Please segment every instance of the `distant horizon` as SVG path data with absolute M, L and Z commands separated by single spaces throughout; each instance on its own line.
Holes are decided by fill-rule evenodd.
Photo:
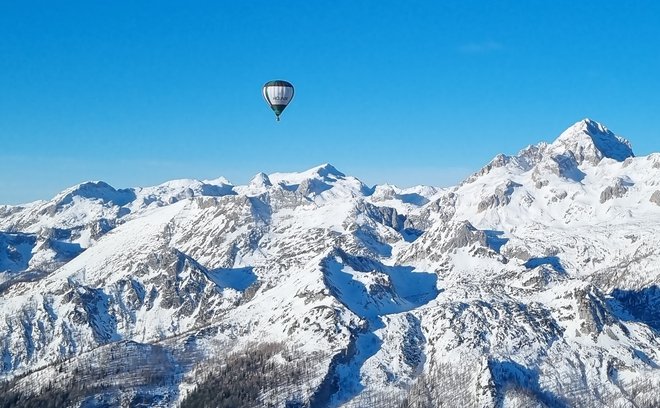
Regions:
M 446 188 L 456 186 L 489 163 L 488 161 L 473 169 L 463 168 L 445 169 L 447 180 L 453 180 L 444 184 L 418 183 L 406 185 L 386 180 L 384 175 L 362 177 L 330 162 L 324 162 L 301 169 L 272 169 L 268 171 L 259 170 L 250 175 L 243 174 L 236 178 L 231 177 L 221 174 L 209 177 L 184 177 L 172 178 L 156 182 L 130 185 L 117 185 L 107 180 L 97 179 L 84 180 L 61 188 L 54 192 L 50 196 L 28 201 L 13 203 L 0 202 L 0 205 L 19 205 L 37 201 L 42 201 L 51 199 L 63 191 L 81 184 L 92 182 L 104 182 L 116 189 L 124 189 L 153 187 L 179 180 L 194 180 L 202 182 L 209 182 L 219 179 L 224 179 L 232 185 L 237 186 L 247 185 L 256 176 L 261 173 L 271 176 L 276 173 L 302 173 L 322 166 L 330 165 L 346 176 L 355 177 L 369 187 L 373 187 L 381 185 L 393 185 L 398 188 L 405 189 L 421 186 L 425 186 L 437 188 Z M 540 140 L 520 147 L 516 152 L 508 153 L 500 152 L 493 155 L 491 159 L 501 154 L 511 156 L 531 145 L 536 145 L 540 143 L 552 143 L 562 132 L 570 127 L 570 126 L 560 132 L 551 140 Z M 644 157 L 657 152 L 651 152 L 639 155 L 635 150 L 634 142 L 628 138 L 617 134 L 617 136 L 622 137 L 631 144 L 635 157 Z M 422 178 L 427 177 L 438 177 L 424 173 L 429 169 L 417 168 Z M 369 178 L 373 179 L 381 176 L 383 181 L 369 182 Z M 585 120 L 593 120 L 589 118 L 584 118 L 574 123 L 577 124 Z M 607 127 L 606 123 L 596 122 Z
M 402 186 L 455 184 L 500 153 L 512 154 L 528 145 L 556 137 L 563 129 L 588 116 L 631 141 L 638 156 L 660 151 L 660 133 L 653 125 L 660 110 L 660 56 L 658 52 L 660 3 L 644 0 L 628 4 L 612 1 L 515 3 L 422 1 L 412 5 L 386 0 L 372 4 L 341 0 L 328 7 L 290 1 L 206 2 L 190 5 L 162 2 L 157 5 L 120 1 L 109 4 L 74 0 L 65 4 L 36 6 L 23 2 L 0 3 L 0 204 L 17 204 L 48 198 L 67 187 L 89 180 L 103 180 L 116 187 L 155 185 L 171 179 L 224 177 L 241 184 L 257 172 L 302 170 L 327 161 L 370 185 L 386 182 Z M 278 123 L 262 97 L 261 86 L 273 79 L 288 80 L 295 88 L 295 96 Z

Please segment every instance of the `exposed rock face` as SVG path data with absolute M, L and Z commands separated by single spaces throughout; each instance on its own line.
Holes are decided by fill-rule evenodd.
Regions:
M 600 202 L 603 203 L 613 198 L 619 198 L 624 196 L 628 191 L 628 185 L 630 184 L 621 179 L 617 179 L 614 185 L 607 188 L 601 192 L 600 198 Z
M 554 175 L 575 182 L 579 182 L 584 178 L 585 174 L 579 167 L 579 163 L 572 151 L 568 151 L 561 154 L 554 154 L 547 156 L 535 166 L 533 174 L 533 179 L 539 183 L 539 188 L 549 184 L 548 175 Z
M 464 181 L 464 183 L 469 183 L 479 178 L 480 177 L 489 173 L 494 169 L 506 166 L 510 161 L 510 157 L 502 154 L 498 154 L 492 161 L 477 172 Z
M 521 187 L 521 185 L 514 182 L 509 179 L 504 185 L 497 188 L 494 193 L 480 202 L 478 206 L 478 211 L 481 212 L 485 211 L 486 209 L 498 207 L 502 206 L 506 206 L 510 201 L 515 188 L 517 187 Z
M 656 204 L 660 206 L 660 190 L 657 190 L 651 195 L 650 200 L 651 202 Z
M 452 229 L 448 238 L 442 245 L 442 250 L 445 251 L 454 250 L 459 248 L 463 248 L 476 243 L 486 246 L 487 242 L 486 236 L 484 232 L 478 230 L 467 221 L 464 221 L 459 223 Z

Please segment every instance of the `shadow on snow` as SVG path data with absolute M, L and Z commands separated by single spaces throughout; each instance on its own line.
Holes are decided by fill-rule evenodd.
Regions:
M 244 291 L 257 280 L 257 276 L 255 274 L 252 267 L 244 267 L 242 268 L 222 268 L 208 271 L 208 277 L 218 286 L 222 288 L 230 288 L 239 291 Z
M 504 397 L 509 389 L 521 389 L 529 391 L 534 398 L 545 406 L 556 407 L 567 407 L 566 402 L 561 399 L 550 391 L 543 390 L 539 381 L 539 373 L 512 361 L 501 361 L 491 360 L 488 364 L 496 386 L 496 402 L 495 406 L 499 408 L 504 406 Z
M 310 407 L 322 407 L 339 405 L 350 400 L 361 392 L 365 387 L 361 381 L 360 372 L 364 363 L 381 350 L 382 341 L 375 332 L 385 326 L 381 318 L 385 315 L 409 311 L 422 306 L 435 299 L 440 292 L 437 288 L 437 277 L 434 273 L 416 272 L 411 266 L 388 266 L 369 258 L 350 255 L 341 250 L 337 250 L 323 261 L 324 282 L 335 298 L 367 323 L 362 327 L 352 330 L 349 346 L 333 357 L 328 373 L 311 399 Z
M 555 256 L 547 256 L 549 257 L 530 258 L 524 265 L 527 269 L 532 269 L 542 265 L 548 265 L 553 268 L 557 272 L 563 274 L 567 273 L 566 272 L 560 261 L 559 257 Z

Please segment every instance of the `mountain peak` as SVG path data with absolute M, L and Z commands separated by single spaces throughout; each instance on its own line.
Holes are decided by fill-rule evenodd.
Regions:
M 306 180 L 315 179 L 325 182 L 333 182 L 344 178 L 345 174 L 336 169 L 335 167 L 328 163 L 324 163 L 324 164 L 314 167 L 302 172 L 284 173 L 273 173 L 268 175 L 271 183 L 276 184 L 284 183 L 287 184 L 299 184 Z
M 590 118 L 585 118 L 575 123 L 572 127 L 577 127 L 586 131 L 591 134 L 603 133 L 607 133 L 610 131 L 604 125 Z
M 309 170 L 308 172 L 313 172 L 323 177 L 331 176 L 338 177 L 345 177 L 345 174 L 336 169 L 334 166 L 329 163 L 325 163 Z
M 63 205 L 71 203 L 76 196 L 83 199 L 100 200 L 106 202 L 111 202 L 117 205 L 122 206 L 136 198 L 133 190 L 129 189 L 116 189 L 107 183 L 102 181 L 91 181 L 81 183 L 69 188 L 57 195 L 54 199 L 59 205 Z
M 604 158 L 610 158 L 618 161 L 622 161 L 629 157 L 634 157 L 630 142 L 623 138 L 616 135 L 602 124 L 586 117 L 565 130 L 550 146 L 556 151 L 561 150 L 557 153 L 573 152 L 579 164 L 580 163 L 587 161 L 594 165 Z
M 222 176 L 216 178 L 207 180 L 203 180 L 203 183 L 213 185 L 232 185 L 232 183 L 226 178 Z
M 264 188 L 271 187 L 272 183 L 269 178 L 265 173 L 261 172 L 260 172 L 253 177 L 249 184 L 250 187 L 255 188 Z

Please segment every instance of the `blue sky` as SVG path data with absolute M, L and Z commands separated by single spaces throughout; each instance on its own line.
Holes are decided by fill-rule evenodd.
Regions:
M 258 171 L 299 171 L 327 161 L 370 184 L 392 182 L 403 186 L 417 184 L 449 185 L 457 182 L 501 152 L 511 155 L 532 142 L 553 140 L 568 125 L 589 116 L 631 140 L 638 156 L 660 150 L 660 136 L 655 123 L 660 112 L 660 5 L 653 1 L 388 1 L 339 0 L 334 2 L 266 1 L 111 1 L 57 1 L 0 2 L 0 203 L 16 203 L 48 198 L 68 186 L 87 180 L 104 180 L 117 187 L 158 184 L 169 179 L 226 177 L 236 183 L 246 182 Z M 296 97 L 279 124 L 261 97 L 261 85 L 271 79 L 289 79 L 296 87 Z

